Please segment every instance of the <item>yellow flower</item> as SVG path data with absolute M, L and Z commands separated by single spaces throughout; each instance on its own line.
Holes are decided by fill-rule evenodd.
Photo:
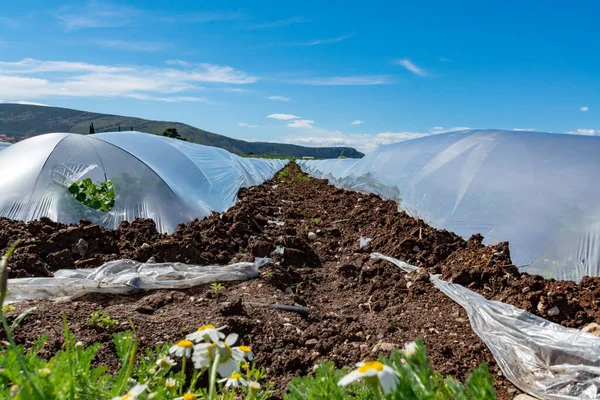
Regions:
M 172 346 L 169 350 L 169 354 L 174 355 L 178 357 L 182 357 L 185 355 L 186 359 L 190 357 L 192 353 L 192 350 L 194 346 L 192 342 L 188 340 L 180 340 L 176 345 Z
M 111 400 L 133 400 L 137 399 L 139 395 L 143 393 L 146 389 L 147 387 L 148 386 L 137 383 L 128 393 L 121 397 L 113 397 L 113 399 Z
M 48 367 L 46 367 L 39 370 L 38 369 L 38 374 L 42 377 L 46 377 L 50 375 L 51 371 Z
M 176 362 L 171 358 L 167 356 L 166 357 L 162 357 L 160 358 L 156 361 L 156 365 L 161 368 L 165 368 L 176 365 Z
M 234 388 L 238 388 L 239 384 L 241 384 L 246 387 L 247 383 L 238 372 L 234 371 L 231 375 L 230 377 L 223 379 L 219 380 L 220 383 L 226 382 L 225 387 L 227 388 L 233 386 Z
M 208 342 L 217 342 L 225 338 L 225 335 L 220 331 L 226 328 L 226 326 L 224 326 L 217 328 L 214 325 L 210 324 L 208 325 L 204 325 L 198 328 L 197 331 L 186 336 L 186 339 L 198 343 L 203 341 Z
M 261 384 L 255 381 L 248 381 L 247 384 L 248 388 L 253 391 L 259 391 L 261 388 Z
M 386 395 L 395 390 L 398 384 L 399 379 L 397 373 L 390 367 L 378 361 L 369 361 L 357 364 L 358 368 L 345 376 L 338 382 L 338 386 L 345 386 L 362 378 L 371 383 L 378 383 L 381 387 Z
M 202 369 L 210 366 L 213 362 L 217 354 L 219 355 L 219 362 L 217 368 L 218 374 L 222 377 L 229 377 L 234 371 L 238 371 L 239 369 L 238 361 L 244 361 L 242 357 L 240 360 L 239 351 L 235 353 L 231 347 L 237 340 L 238 336 L 237 334 L 231 334 L 226 337 L 225 342 L 207 343 L 203 343 L 197 344 L 194 348 L 194 353 L 192 358 L 196 369 Z
M 254 355 L 250 347 L 241 345 L 243 346 L 241 346 L 236 347 L 232 348 L 233 357 L 237 360 L 243 362 L 247 361 L 245 360 L 252 361 L 254 357 Z
M 185 393 L 184 396 L 176 398 L 174 399 L 177 400 L 197 400 L 198 398 L 196 394 L 192 393 Z
M 412 341 L 414 342 L 406 343 L 403 350 L 404 354 L 405 352 L 406 357 L 410 357 L 416 353 L 417 351 L 417 347 L 416 342 Z
M 165 382 L 165 387 L 167 390 L 171 390 L 176 387 L 177 382 L 175 379 L 171 378 L 167 378 Z

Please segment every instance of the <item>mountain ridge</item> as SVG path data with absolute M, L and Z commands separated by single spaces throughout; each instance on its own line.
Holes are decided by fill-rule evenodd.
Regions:
M 39 135 L 52 132 L 62 132 L 88 134 L 90 122 L 94 124 L 96 133 L 114 131 L 118 131 L 120 125 L 122 131 L 134 130 L 159 135 L 167 128 L 176 128 L 181 136 L 187 138 L 190 142 L 222 148 L 239 155 L 262 155 L 291 157 L 337 158 L 341 156 L 349 158 L 362 158 L 364 154 L 351 147 L 308 147 L 290 144 L 270 142 L 249 142 L 206 131 L 180 122 L 158 121 L 132 117 L 83 111 L 66 108 L 4 103 L 0 105 L 0 133 L 7 136 L 20 138 Z

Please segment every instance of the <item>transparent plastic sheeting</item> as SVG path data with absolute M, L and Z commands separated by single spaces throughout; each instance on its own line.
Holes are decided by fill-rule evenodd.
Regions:
M 121 260 L 109 262 L 95 269 L 69 269 L 56 271 L 53 278 L 20 278 L 8 280 L 8 290 L 9 294 L 6 299 L 6 303 L 14 303 L 29 299 L 73 299 L 88 293 L 132 294 L 140 291 L 156 289 L 183 289 L 219 281 L 242 281 L 257 278 L 260 267 L 271 262 L 270 258 L 259 258 L 253 263 L 245 262 L 222 266 L 203 266 L 178 263 L 142 263 L 131 260 Z
M 488 300 L 460 285 L 446 282 L 432 275 L 430 279 L 435 286 L 466 310 L 473 330 L 487 345 L 505 376 L 517 387 L 530 395 L 543 399 L 600 399 L 600 338 L 594 335 L 553 323 L 528 312 L 504 303 Z M 406 272 L 410 272 L 418 268 L 393 258 L 374 253 L 370 257 L 387 260 Z
M 138 217 L 154 219 L 160 232 L 173 232 L 178 224 L 205 217 L 213 211 L 222 212 L 234 205 L 238 189 L 259 184 L 272 177 L 285 163 L 280 160 L 245 159 L 219 148 L 194 144 L 175 139 L 136 132 L 121 132 L 90 135 L 59 133 L 42 135 L 17 143 L 0 152 L 0 216 L 27 221 L 44 217 L 63 223 L 75 223 L 84 218 L 108 228 L 116 228 L 122 220 L 130 221 Z M 106 213 L 94 210 L 77 202 L 67 189 L 70 184 L 89 177 L 96 184 L 108 179 L 112 181 L 116 194 L 115 205 L 111 211 Z
M 600 137 L 513 131 L 469 130 L 425 137 L 380 147 L 360 160 L 304 160 L 299 162 L 302 168 L 311 175 L 328 179 L 337 186 L 369 193 L 376 193 L 399 202 L 400 207 L 415 217 L 424 219 L 433 226 L 455 232 L 465 238 L 477 233 L 484 235 L 486 244 L 509 241 L 512 260 L 526 272 L 555 278 L 579 281 L 584 276 L 600 276 L 600 186 L 595 183 L 600 175 Z
M 1 151 L 8 147 L 9 146 L 11 145 L 8 143 L 1 143 L 0 141 L 0 151 Z

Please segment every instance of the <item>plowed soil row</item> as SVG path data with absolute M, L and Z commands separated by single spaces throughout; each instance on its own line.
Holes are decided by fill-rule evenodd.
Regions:
M 250 281 L 224 283 L 225 288 L 216 294 L 207 285 L 181 291 L 158 291 L 132 296 L 90 294 L 71 302 L 33 301 L 19 304 L 11 317 L 33 306 L 37 307 L 14 332 L 18 341 L 28 346 L 42 333 L 50 336 L 41 353 L 48 357 L 62 347 L 61 312 L 65 313 L 71 328 L 83 343 L 102 342 L 97 362 L 116 369 L 117 361 L 110 343 L 112 333 L 87 326 L 86 321 L 92 312 L 102 310 L 119 321 L 116 331 L 129 329 L 129 318 L 134 322 L 142 347 L 152 347 L 156 342 L 176 341 L 203 324 L 227 325 L 255 350 L 257 364 L 266 368 L 268 376 L 282 391 L 293 376 L 309 374 L 316 363 L 332 360 L 341 367 L 387 352 L 419 337 L 425 340 L 434 370 L 462 379 L 483 361 L 489 363 L 500 399 L 512 398 L 518 391 L 503 376 L 488 349 L 471 330 L 465 311 L 425 280 L 412 279 L 387 262 L 370 259 L 369 254 L 375 251 L 403 260 L 466 286 L 490 298 L 510 303 L 567 326 L 579 327 L 599 319 L 597 295 L 600 289 L 600 278 L 586 278 L 579 284 L 520 274 L 511 261 L 507 242 L 485 247 L 477 234 L 467 241 L 447 231 L 437 230 L 399 211 L 396 203 L 374 196 L 338 189 L 324 181 L 308 178 L 292 163 L 284 176 L 239 192 L 239 202 L 229 211 L 183 225 L 172 235 L 158 234 L 152 220 L 138 220 L 123 224 L 116 230 L 107 230 L 84 221 L 68 227 L 45 219 L 27 224 L 0 218 L 0 250 L 21 239 L 21 245 L 9 262 L 12 277 L 51 276 L 56 269 L 97 266 L 107 261 L 122 258 L 207 264 L 227 264 L 271 255 L 275 263 L 262 268 L 261 277 Z M 299 305 L 310 308 L 309 316 L 248 303 Z M 547 311 L 556 306 L 560 313 L 548 318 Z M 373 239 L 361 249 L 360 237 Z M 274 250 L 283 247 L 283 256 Z

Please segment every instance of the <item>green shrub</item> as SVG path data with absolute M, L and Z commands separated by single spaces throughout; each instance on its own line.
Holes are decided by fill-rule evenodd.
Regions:
M 104 212 L 109 212 L 113 207 L 115 203 L 115 193 L 112 182 L 109 180 L 102 182 L 98 185 L 94 184 L 91 179 L 87 178 L 84 180 L 71 184 L 68 189 L 78 202 L 90 208 Z

